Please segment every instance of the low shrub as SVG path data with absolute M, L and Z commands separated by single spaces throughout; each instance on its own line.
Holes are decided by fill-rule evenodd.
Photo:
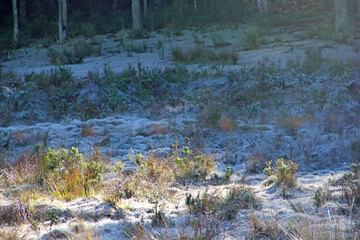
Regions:
M 302 65 L 304 73 L 309 73 L 309 74 L 319 70 L 324 61 L 324 60 L 321 54 L 321 50 L 320 48 L 310 47 L 305 50 L 305 57 Z
M 56 50 L 53 48 L 49 48 L 47 54 L 47 56 L 52 64 L 58 64 L 62 65 L 67 64 L 78 64 L 82 63 L 84 58 L 94 55 L 101 55 L 101 45 L 97 48 L 89 44 L 88 44 L 84 41 L 79 41 L 77 42 L 76 42 L 71 50 L 65 50 L 67 49 L 60 50 Z
M 61 65 L 57 65 L 57 68 L 53 69 L 49 71 L 43 71 L 37 74 L 38 73 L 33 72 L 25 75 L 25 81 L 27 82 L 31 82 L 35 83 L 36 88 L 41 89 L 47 89 L 53 86 L 57 88 L 68 85 L 73 79 L 73 74 L 70 68 Z
M 313 200 L 314 204 L 316 207 L 320 207 L 324 205 L 329 198 L 331 197 L 329 189 L 318 188 L 314 193 Z
M 202 46 L 197 46 L 195 47 L 186 49 L 186 50 L 179 47 L 173 47 L 172 49 L 172 53 L 174 61 L 177 62 L 192 63 L 213 62 L 223 64 L 231 64 L 235 65 L 237 62 L 238 58 L 237 53 L 233 50 L 224 50 L 214 51 L 210 49 L 206 48 Z
M 53 195 L 59 199 L 70 200 L 80 197 L 90 195 L 101 178 L 101 174 L 106 170 L 106 161 L 103 161 L 99 152 L 93 152 L 98 157 L 85 159 L 83 155 L 77 151 L 79 150 L 73 147 L 70 151 L 66 149 L 54 150 L 56 149 L 49 149 L 44 159 L 45 169 L 39 176 L 39 182 L 47 188 Z
M 278 184 L 282 187 L 283 191 L 283 196 L 285 197 L 287 193 L 287 189 L 296 186 L 296 178 L 295 176 L 298 166 L 299 165 L 290 160 L 286 162 L 283 158 L 279 158 L 281 159 L 278 159 L 275 166 L 273 166 L 272 161 L 267 162 L 266 165 L 267 167 L 263 170 L 265 174 L 269 177 L 265 184 L 268 185 L 275 183 Z
M 205 155 L 201 153 L 194 154 L 192 150 L 187 146 L 183 147 L 180 152 L 179 146 L 177 144 L 173 144 L 174 150 L 172 158 L 174 165 L 172 169 L 174 173 L 176 180 L 185 185 L 191 182 L 197 182 L 206 180 L 210 173 L 216 168 L 217 164 L 212 156 L 208 155 Z
M 245 34 L 244 40 L 246 48 L 250 50 L 254 50 L 255 49 L 259 46 L 260 42 L 261 35 L 258 29 L 257 28 L 253 28 L 253 29 L 248 30 Z

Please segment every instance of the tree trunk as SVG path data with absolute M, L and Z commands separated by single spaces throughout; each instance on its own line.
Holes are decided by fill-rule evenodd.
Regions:
M 194 0 L 194 8 L 196 11 L 197 7 L 197 0 Z
M 60 44 L 62 44 L 64 39 L 63 36 L 63 16 L 62 12 L 63 8 L 62 0 L 58 0 L 58 6 L 59 16 L 58 14 L 59 20 L 58 19 L 59 23 L 59 40 Z
M 335 28 L 335 32 L 338 33 L 347 33 L 349 27 L 349 23 L 348 10 L 347 0 L 335 0 L 335 9 L 336 15 Z
M 147 0 L 143 0 L 143 9 L 144 15 L 147 15 L 148 11 L 148 1 Z
M 14 29 L 13 40 L 15 44 L 18 44 L 19 40 L 19 28 L 18 17 L 17 4 L 17 0 L 12 0 L 13 13 Z
M 118 1 L 120 0 L 115 0 L 112 5 L 112 10 L 114 13 L 117 9 Z
M 62 25 L 63 29 L 63 38 L 64 40 L 67 39 L 67 29 L 68 25 L 67 8 L 67 0 L 62 0 L 62 15 L 63 27 Z
M 262 13 L 268 13 L 270 12 L 270 8 L 271 6 L 269 0 L 257 0 L 259 12 Z
M 261 13 L 265 12 L 263 11 L 262 0 L 257 0 L 258 5 L 258 9 L 260 13 Z
M 142 28 L 141 15 L 141 9 L 140 0 L 132 0 L 132 13 L 133 29 L 137 30 Z
M 19 2 L 20 6 L 19 5 L 20 12 L 20 20 L 21 24 L 25 24 L 26 22 L 26 0 L 20 0 L 20 4 Z

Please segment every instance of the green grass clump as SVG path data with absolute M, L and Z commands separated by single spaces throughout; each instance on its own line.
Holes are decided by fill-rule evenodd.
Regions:
M 60 64 L 54 69 L 49 70 L 51 71 L 43 71 L 38 74 L 34 72 L 33 72 L 29 74 L 25 75 L 25 81 L 34 83 L 36 88 L 39 89 L 49 89 L 50 87 L 61 88 L 64 86 L 68 85 L 73 79 L 73 75 L 72 71 L 68 68 Z
M 24 184 L 37 184 L 43 187 L 44 193 L 66 201 L 92 194 L 95 190 L 96 186 L 100 182 L 102 173 L 107 169 L 107 160 L 102 157 L 99 151 L 95 151 L 90 157 L 86 158 L 74 147 L 70 150 L 64 149 L 55 150 L 50 148 L 47 150 L 41 144 L 32 151 L 29 150 L 23 153 L 21 158 L 15 164 L 11 165 L 3 171 L 1 176 L 3 180 L 4 187 L 9 189 L 20 186 Z
M 60 50 L 56 50 L 53 48 L 49 48 L 47 54 L 47 56 L 52 64 L 62 64 L 60 65 L 69 64 L 78 64 L 83 63 L 83 59 L 90 56 L 95 55 L 100 55 L 101 53 L 101 45 L 97 48 L 89 44 L 88 44 L 84 41 L 78 41 L 80 42 L 76 42 L 71 50 L 65 50 L 67 49 Z
M 207 156 L 200 153 L 195 155 L 192 150 L 189 149 L 189 147 L 183 147 L 181 150 L 182 154 L 180 153 L 177 145 L 174 145 L 175 151 L 174 149 L 173 158 L 174 165 L 173 169 L 175 177 L 180 183 L 186 184 L 192 182 L 204 181 L 209 175 L 216 167 L 217 165 L 212 156 Z
M 321 68 L 321 66 L 324 62 L 324 60 L 321 53 L 321 49 L 312 47 L 310 47 L 305 50 L 305 57 L 302 66 L 305 73 L 313 73 Z
M 98 161 L 85 159 L 83 155 L 77 151 L 79 150 L 73 147 L 70 151 L 66 149 L 54 150 L 56 149 L 49 149 L 44 159 L 44 170 L 39 177 L 39 182 L 47 188 L 55 197 L 69 201 L 79 197 L 87 196 L 91 194 L 95 186 L 100 180 L 101 175 L 105 170 L 105 162 L 101 162 L 98 158 Z
M 261 35 L 258 29 L 256 28 L 254 28 L 249 30 L 245 33 L 245 37 L 244 40 L 246 48 L 250 50 L 254 50 L 255 49 L 259 46 L 260 42 Z
M 235 65 L 237 63 L 238 57 L 235 51 L 233 50 L 222 50 L 216 51 L 206 48 L 202 46 L 195 46 L 195 47 L 187 49 L 183 49 L 179 47 L 173 47 L 172 50 L 173 59 L 177 62 L 192 63 L 213 62 L 223 64 L 231 64 Z

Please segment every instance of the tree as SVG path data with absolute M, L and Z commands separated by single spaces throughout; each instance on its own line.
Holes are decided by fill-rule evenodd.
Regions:
M 349 24 L 348 8 L 348 4 L 347 0 L 335 0 L 335 12 L 336 16 L 335 27 L 335 32 L 338 33 L 344 33 L 346 34 L 348 32 Z
M 20 20 L 21 24 L 25 24 L 26 22 L 26 0 L 20 0 L 19 6 L 20 14 L 19 13 L 20 17 Z
M 257 0 L 259 12 L 262 13 L 269 13 L 270 9 L 270 4 L 269 0 Z
M 14 27 L 13 40 L 15 44 L 18 44 L 19 42 L 19 28 L 18 17 L 17 4 L 17 0 L 12 0 L 13 16 Z
M 144 15 L 147 15 L 148 9 L 148 1 L 147 0 L 143 0 L 143 9 Z
M 67 39 L 67 29 L 68 25 L 67 8 L 67 0 L 62 0 L 62 12 L 63 28 L 63 39 Z
M 142 28 L 141 15 L 141 9 L 140 0 L 132 0 L 132 13 L 133 29 L 138 30 Z
M 62 0 L 58 0 L 58 15 L 59 21 L 58 19 L 59 23 L 59 42 L 62 43 L 63 43 L 64 38 L 62 37 L 64 36 L 63 33 L 63 20 L 62 9 L 63 11 L 62 4 Z
M 62 43 L 67 37 L 67 4 L 66 0 L 58 0 L 59 24 L 59 42 Z
M 197 0 L 194 0 L 194 9 L 197 9 Z

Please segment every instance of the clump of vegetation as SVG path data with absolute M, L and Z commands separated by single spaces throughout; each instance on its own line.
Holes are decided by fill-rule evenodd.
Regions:
M 49 89 L 50 87 L 61 88 L 62 88 L 70 83 L 73 79 L 73 75 L 72 71 L 68 68 L 58 63 L 57 68 L 56 68 L 49 71 L 43 71 L 38 74 L 37 75 L 34 71 L 30 74 L 25 75 L 25 81 L 28 82 L 34 83 L 36 88 L 41 90 L 45 89 Z
M 23 157 L 7 170 L 2 172 L 2 176 L 5 186 L 10 187 L 16 187 L 22 184 L 39 184 L 44 187 L 45 192 L 60 199 L 69 200 L 92 194 L 101 179 L 101 175 L 106 169 L 107 161 L 101 155 L 99 151 L 94 150 L 94 153 L 89 158 L 85 158 L 82 154 L 78 152 L 78 149 L 73 147 L 70 151 L 66 149 L 55 150 L 51 148 L 47 150 L 40 145 L 32 152 L 27 151 L 23 155 Z
M 295 176 L 298 166 L 299 165 L 290 160 L 286 161 L 282 158 L 281 158 L 276 161 L 276 165 L 274 166 L 273 167 L 272 161 L 266 162 L 267 167 L 263 170 L 266 176 L 267 174 L 268 178 L 268 179 L 265 183 L 266 186 L 270 185 L 274 183 L 278 184 L 282 187 L 283 191 L 283 196 L 286 197 L 287 193 L 287 189 L 296 186 L 296 178 Z
M 156 222 L 160 224 L 162 217 L 159 207 L 164 204 L 164 200 L 168 199 L 173 193 L 169 188 L 170 185 L 176 182 L 186 185 L 186 184 L 205 181 L 206 179 L 216 166 L 216 163 L 211 156 L 206 156 L 200 153 L 195 154 L 187 147 L 180 148 L 178 144 L 174 144 L 174 151 L 171 157 L 164 159 L 158 159 L 153 155 L 145 157 L 141 154 L 136 155 L 132 152 L 128 157 L 135 164 L 136 168 L 132 173 L 128 174 L 121 173 L 124 167 L 122 164 L 117 171 L 117 180 L 109 185 L 109 191 L 106 200 L 116 204 L 121 198 L 130 198 L 136 196 L 145 196 L 149 202 L 154 204 Z
M 82 154 L 77 151 L 79 150 L 73 147 L 70 151 L 66 149 L 57 150 L 53 149 L 49 149 L 44 159 L 44 171 L 39 176 L 39 183 L 47 187 L 52 194 L 59 199 L 70 200 L 83 196 L 88 196 L 93 192 L 95 185 L 100 182 L 101 175 L 105 170 L 105 162 L 100 158 L 94 158 L 94 160 L 86 160 Z
M 64 49 L 62 50 L 56 50 L 52 48 L 48 49 L 48 51 L 47 56 L 52 64 L 59 64 L 63 65 L 68 64 L 78 64 L 83 63 L 83 59 L 90 56 L 95 55 L 100 55 L 101 53 L 101 46 L 97 48 L 83 41 L 79 41 L 74 44 L 73 49 L 69 50 Z
M 307 73 L 314 73 L 314 72 L 319 70 L 324 61 L 324 60 L 321 54 L 321 49 L 319 48 L 310 47 L 305 50 L 305 57 L 302 66 L 306 74 Z
M 173 47 L 172 50 L 173 59 L 177 62 L 192 63 L 213 62 L 223 64 L 230 64 L 235 65 L 237 62 L 238 58 L 237 53 L 233 50 L 224 50 L 214 51 L 210 49 L 206 48 L 202 46 L 195 46 L 195 47 L 187 49 L 183 49 L 179 47 Z
M 248 161 L 247 167 L 247 171 L 251 173 L 260 173 L 261 169 L 263 169 L 265 164 L 265 159 L 263 155 L 261 154 L 252 154 L 247 157 Z
M 178 181 L 184 184 L 191 182 L 197 182 L 206 180 L 210 173 L 215 169 L 217 165 L 215 161 L 212 156 L 207 156 L 200 153 L 194 154 L 192 150 L 190 150 L 189 146 L 186 146 L 181 149 L 181 153 L 178 144 L 173 144 L 174 150 L 172 159 L 174 163 L 174 167 L 173 169 L 175 177 Z
M 261 36 L 262 38 L 262 35 L 259 30 L 260 29 L 254 28 L 249 30 L 245 33 L 245 37 L 244 39 L 245 45 L 247 49 L 252 50 L 256 49 L 262 41 Z
M 313 200 L 314 204 L 317 208 L 323 206 L 326 202 L 331 196 L 329 189 L 318 188 L 314 193 Z
M 186 195 L 186 204 L 188 208 L 189 212 L 191 216 L 195 222 L 201 218 L 207 218 L 211 219 L 211 222 L 215 224 L 220 224 L 219 220 L 220 221 L 225 219 L 228 220 L 234 220 L 239 210 L 244 209 L 258 208 L 259 204 L 257 199 L 251 188 L 246 186 L 242 184 L 237 184 L 232 186 L 225 196 L 221 196 L 221 194 L 217 191 L 210 193 L 206 190 L 202 194 L 199 192 L 196 197 L 195 197 L 190 194 Z M 198 224 L 202 224 L 199 221 Z
M 132 56 L 132 52 L 137 53 L 143 53 L 147 52 L 148 48 L 147 44 L 143 41 L 139 44 L 132 43 L 134 42 L 126 43 L 124 44 L 123 49 L 126 53 L 128 57 L 130 57 Z
M 352 213 L 359 213 L 360 211 L 360 164 L 353 163 L 351 166 L 351 171 L 346 173 L 343 175 L 342 194 L 346 201 L 349 207 L 349 212 Z

